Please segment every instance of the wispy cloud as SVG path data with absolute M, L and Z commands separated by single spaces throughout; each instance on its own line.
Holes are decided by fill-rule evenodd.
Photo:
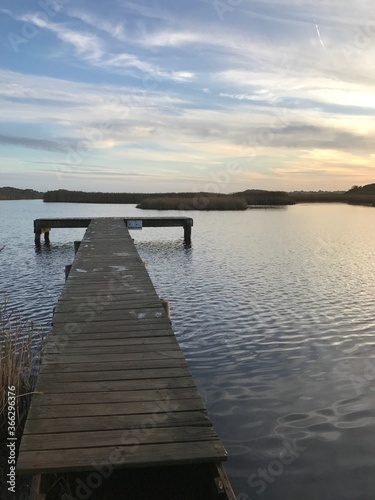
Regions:
M 153 4 L 148 3 L 150 2 L 141 1 L 137 3 L 128 1 L 120 0 L 116 0 L 119 5 L 124 9 L 128 10 L 135 13 L 142 18 L 168 21 L 172 21 L 173 17 L 169 9 L 161 7 L 156 2 Z
M 63 42 L 74 47 L 77 54 L 91 60 L 98 60 L 104 55 L 104 49 L 102 41 L 94 34 L 71 30 L 62 24 L 54 23 L 48 20 L 47 20 L 36 14 L 26 14 L 20 18 L 20 20 L 31 23 L 41 29 L 47 30 L 53 33 Z
M 77 9 L 68 9 L 68 15 L 73 18 L 80 20 L 87 25 L 93 27 L 98 30 L 105 32 L 113 37 L 118 40 L 123 42 L 128 40 L 124 26 L 121 22 L 115 21 L 110 21 L 99 17 L 94 15 L 90 12 Z

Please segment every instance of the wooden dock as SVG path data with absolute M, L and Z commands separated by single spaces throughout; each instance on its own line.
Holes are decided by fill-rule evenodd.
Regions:
M 128 217 L 126 218 L 114 218 L 125 222 L 126 226 L 131 229 L 133 228 L 148 227 L 183 227 L 184 231 L 184 238 L 185 244 L 190 245 L 191 243 L 191 229 L 193 225 L 193 219 L 189 217 Z M 49 233 L 51 228 L 87 228 L 92 220 L 104 220 L 101 218 L 47 218 L 43 219 L 38 219 L 34 220 L 35 243 L 39 246 L 41 234 L 44 233 L 45 242 L 49 242 Z
M 54 313 L 53 324 L 21 442 L 17 466 L 18 473 L 33 475 L 37 491 L 42 475 L 66 473 L 75 474 L 92 471 L 105 483 L 92 494 L 110 488 L 112 473 L 106 478 L 100 476 L 99 470 L 120 470 L 129 485 L 135 477 L 146 479 L 153 494 L 142 493 L 144 480 L 139 480 L 129 495 L 115 497 L 133 500 L 140 498 L 177 500 L 199 498 L 235 499 L 222 465 L 228 455 L 214 430 L 163 307 L 123 219 L 90 219 L 90 221 Z M 206 476 L 211 494 L 185 496 L 190 481 Z M 163 497 L 174 488 L 178 488 L 178 492 Z M 113 498 L 99 495 L 89 498 Z M 157 495 L 158 488 L 163 490 L 161 497 Z M 45 498 L 34 492 L 34 498 Z M 156 484 L 164 476 L 163 485 Z M 175 482 L 171 490 L 167 482 Z

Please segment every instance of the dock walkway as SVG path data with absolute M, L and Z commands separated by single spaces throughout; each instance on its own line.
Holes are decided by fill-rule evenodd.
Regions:
M 144 467 L 211 462 L 219 464 L 226 459 L 226 452 L 214 430 L 163 307 L 144 265 L 140 258 L 123 219 L 93 219 L 88 226 L 53 316 L 53 324 L 22 438 L 17 466 L 18 474 L 29 474 L 38 477 L 42 474 L 92 470 L 95 464 L 110 464 L 112 468 Z

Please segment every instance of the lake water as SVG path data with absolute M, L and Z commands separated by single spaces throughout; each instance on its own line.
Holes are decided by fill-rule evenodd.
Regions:
M 215 426 L 230 455 L 226 468 L 239 500 L 257 499 L 300 500 L 367 500 L 375 498 L 375 209 L 342 205 L 298 205 L 282 209 L 249 210 L 245 212 L 183 212 L 194 218 L 191 249 L 183 248 L 183 228 L 149 228 L 133 232 L 138 250 L 148 269 L 160 297 L 170 301 L 174 329 Z M 141 211 L 130 205 L 45 204 L 40 201 L 0 201 L 0 246 L 6 245 L 0 256 L 0 289 L 7 292 L 10 308 L 19 311 L 22 318 L 32 320 L 47 329 L 52 317 L 52 311 L 64 284 L 64 266 L 74 260 L 73 241 L 83 236 L 83 229 L 52 229 L 50 246 L 35 250 L 33 236 L 33 219 L 40 217 L 162 215 L 158 212 Z M 172 210 L 165 215 L 182 215 Z

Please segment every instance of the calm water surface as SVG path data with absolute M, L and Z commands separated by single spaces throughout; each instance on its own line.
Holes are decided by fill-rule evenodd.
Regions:
M 149 228 L 133 233 L 140 255 L 148 264 L 148 269 L 159 295 L 170 301 L 174 329 L 218 433 L 225 444 L 230 457 L 226 467 L 239 500 L 260 499 L 296 500 L 307 499 L 332 500 L 375 499 L 375 209 L 342 205 L 301 205 L 277 210 L 253 210 L 237 213 L 183 213 L 194 218 L 192 249 L 184 249 L 182 228 Z M 40 217 L 99 216 L 125 216 L 143 214 L 133 206 L 64 204 L 44 204 L 40 201 L 0 201 L 0 246 L 7 245 L 0 255 L 0 291 L 6 291 L 11 308 L 48 330 L 52 311 L 64 284 L 64 266 L 74 260 L 73 240 L 82 238 L 84 231 L 80 229 L 52 229 L 50 248 L 34 249 L 32 219 Z M 159 212 L 146 211 L 147 216 L 161 216 Z M 181 215 L 172 211 L 167 215 Z

